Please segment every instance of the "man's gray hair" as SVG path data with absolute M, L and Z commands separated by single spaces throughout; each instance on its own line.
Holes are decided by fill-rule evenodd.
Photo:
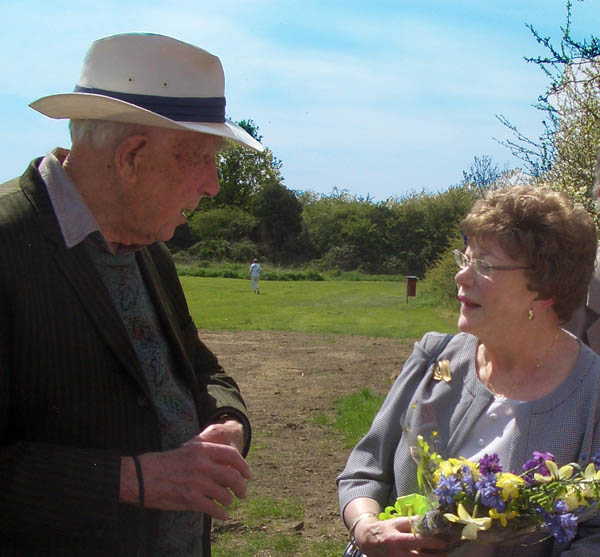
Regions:
M 104 148 L 114 144 L 126 137 L 143 131 L 146 127 L 142 125 L 101 120 L 85 119 L 72 119 L 69 124 L 72 144 L 85 144 L 98 149 Z

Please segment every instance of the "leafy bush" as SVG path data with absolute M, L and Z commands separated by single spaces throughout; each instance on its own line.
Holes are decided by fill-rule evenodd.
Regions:
M 230 245 L 230 257 L 232 261 L 237 262 L 249 262 L 256 258 L 260 256 L 259 250 L 257 246 L 253 242 L 249 241 L 240 242 L 234 243 Z
M 257 224 L 257 219 L 247 212 L 237 207 L 221 207 L 203 211 L 197 211 L 189 218 L 188 225 L 192 237 L 195 242 L 204 242 L 210 240 L 226 240 L 230 242 L 235 242 L 250 237 Z
M 436 261 L 427 271 L 425 277 L 425 281 L 428 291 L 433 299 L 442 305 L 449 307 L 457 305 L 457 288 L 454 278 L 458 270 L 454 256 L 452 252 L 455 249 L 463 249 L 464 246 L 462 236 L 458 236 L 453 239 L 450 246 Z
M 225 240 L 213 239 L 211 240 L 206 240 L 195 243 L 188 251 L 189 255 L 195 258 L 221 261 L 228 258 L 230 251 L 230 243 Z

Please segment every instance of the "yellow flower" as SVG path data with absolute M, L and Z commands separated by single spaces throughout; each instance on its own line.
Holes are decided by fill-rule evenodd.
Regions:
M 572 465 L 567 465 L 563 466 L 559 469 L 556 463 L 547 459 L 545 463 L 548 470 L 551 476 L 544 476 L 538 473 L 533 474 L 536 481 L 544 483 L 559 480 L 565 480 L 570 479 L 573 474 L 574 469 Z
M 489 529 L 492 524 L 492 518 L 489 517 L 473 518 L 460 502 L 457 509 L 458 516 L 451 513 L 445 513 L 444 517 L 451 522 L 466 524 L 462 531 L 461 538 L 463 540 L 475 540 L 479 531 L 485 530 Z
M 509 497 L 513 497 L 517 496 L 519 491 L 519 487 L 525 484 L 525 481 L 521 478 L 511 473 L 501 473 L 498 478 L 496 484 L 498 488 L 502 489 L 502 497 L 504 501 L 508 501 Z
M 589 506 L 589 504 L 585 498 L 585 491 L 581 491 L 576 487 L 571 486 L 567 490 L 560 498 L 566 504 L 569 511 L 573 510 L 580 506 Z
M 583 477 L 579 483 L 581 491 L 581 495 L 585 497 L 592 498 L 596 497 L 595 491 L 593 486 L 594 482 L 600 481 L 600 470 L 596 472 L 596 469 L 593 463 L 589 463 L 584 472 Z
M 434 481 L 438 482 L 442 474 L 446 477 L 456 474 L 464 465 L 469 467 L 476 481 L 479 477 L 479 469 L 478 464 L 461 457 L 460 459 L 450 458 L 441 462 L 433 474 Z
M 493 508 L 489 510 L 489 514 L 492 519 L 500 520 L 502 527 L 506 527 L 509 520 L 519 515 L 516 511 L 510 511 L 507 513 L 501 513 L 497 512 L 497 510 Z
M 588 481 L 588 482 L 596 480 L 600 480 L 600 470 L 596 471 L 595 465 L 593 463 L 589 463 L 584 472 L 584 481 Z

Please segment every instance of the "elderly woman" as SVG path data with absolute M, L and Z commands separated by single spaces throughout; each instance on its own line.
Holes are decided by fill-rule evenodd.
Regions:
M 534 450 L 553 452 L 559 465 L 578 461 L 600 449 L 600 357 L 560 327 L 582 302 L 593 270 L 596 250 L 596 229 L 585 209 L 573 205 L 566 195 L 545 188 L 515 187 L 496 190 L 477 202 L 461 225 L 467 240 L 465 252 L 455 251 L 459 271 L 455 276 L 460 304 L 459 331 L 438 354 L 444 335 L 429 332 L 416 345 L 368 432 L 353 450 L 338 480 L 340 506 L 345 520 L 359 550 L 370 557 L 444 553 L 448 550 L 440 539 L 412 535 L 408 517 L 379 521 L 376 515 L 399 496 L 418 491 L 416 466 L 409 453 L 418 433 L 428 437 L 436 430 L 435 450 L 444 458 L 461 455 L 474 461 L 486 454 L 498 453 L 503 469 L 519 471 Z M 526 547 L 490 547 L 467 542 L 449 554 L 476 557 L 521 555 L 534 556 L 600 556 L 600 520 L 581 523 L 577 536 L 566 548 L 550 540 Z M 450 361 L 451 381 L 437 381 L 429 364 L 432 356 Z

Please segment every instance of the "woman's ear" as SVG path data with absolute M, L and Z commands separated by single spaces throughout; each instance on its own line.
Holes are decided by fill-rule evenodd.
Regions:
M 143 134 L 135 134 L 126 137 L 119 143 L 114 153 L 114 160 L 115 170 L 121 178 L 127 182 L 137 182 L 140 165 L 144 158 L 149 141 L 149 138 Z
M 532 303 L 532 308 L 535 314 L 540 314 L 545 312 L 552 308 L 555 302 L 553 297 L 549 298 L 543 299 L 536 298 Z

